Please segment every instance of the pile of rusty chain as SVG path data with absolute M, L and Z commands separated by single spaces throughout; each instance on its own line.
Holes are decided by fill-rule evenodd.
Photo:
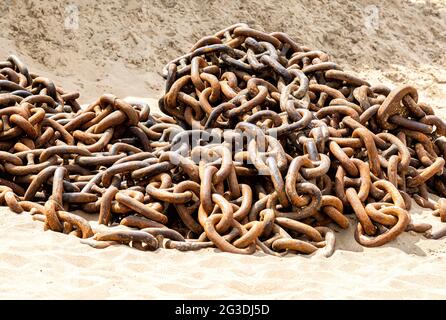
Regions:
M 446 152 L 446 124 L 428 105 L 418 102 L 417 91 L 409 85 L 392 90 L 382 85 L 372 86 L 366 81 L 344 71 L 324 53 L 297 44 L 283 32 L 266 33 L 249 28 L 246 24 L 237 24 L 198 41 L 188 53 L 168 63 L 163 71 L 166 81 L 166 93 L 159 101 L 160 109 L 167 115 L 153 114 L 147 105 L 132 105 L 111 95 L 104 95 L 83 110 L 76 101 L 78 93 L 67 93 L 50 80 L 33 74 L 13 55 L 0 64 L 0 205 L 5 204 L 14 212 L 28 211 L 48 229 L 77 236 L 92 247 L 103 248 L 113 244 L 125 244 L 141 250 L 154 250 L 160 247 L 187 250 L 215 247 L 227 252 L 251 254 L 258 250 L 278 256 L 291 252 L 311 254 L 321 248 L 322 254 L 329 256 L 334 252 L 335 238 L 334 227 L 347 229 L 350 223 L 346 215 L 356 217 L 355 239 L 363 246 L 380 246 L 394 239 L 402 232 L 412 230 L 436 239 L 446 235 L 446 228 L 431 233 L 431 225 L 412 222 L 410 214 L 411 199 L 446 220 L 446 187 L 445 158 Z M 98 214 L 98 226 L 92 226 L 84 214 Z M 429 192 L 441 197 L 437 202 L 428 198 Z

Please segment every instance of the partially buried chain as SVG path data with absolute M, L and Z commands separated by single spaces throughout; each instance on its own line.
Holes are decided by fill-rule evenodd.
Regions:
M 236 24 L 198 41 L 188 53 L 168 63 L 162 72 L 166 80 L 166 93 L 158 102 L 163 115 L 152 112 L 147 104 L 133 105 L 107 93 L 83 110 L 76 101 L 80 94 L 66 92 L 49 79 L 31 73 L 17 57 L 11 56 L 0 64 L 0 202 L 18 214 L 27 210 L 48 229 L 74 235 L 93 247 L 102 248 L 115 244 L 125 244 L 141 250 L 154 250 L 160 247 L 187 250 L 216 247 L 225 252 L 252 254 L 258 250 L 279 256 L 290 252 L 308 254 L 318 251 L 327 257 L 334 253 L 336 228 L 346 229 L 355 220 L 355 240 L 365 247 L 381 246 L 406 231 L 420 232 L 431 238 L 446 236 L 446 227 L 433 233 L 429 224 L 413 222 L 409 212 L 412 198 L 446 222 L 446 175 L 444 171 L 446 148 L 446 124 L 428 105 L 418 102 L 417 90 L 408 84 L 392 90 L 383 85 L 375 85 L 344 71 L 323 52 L 296 43 L 287 34 L 279 32 L 267 33 L 253 29 L 245 24 Z M 98 215 L 98 226 L 90 224 L 84 213 Z M 428 193 L 440 196 L 438 201 L 429 200 Z

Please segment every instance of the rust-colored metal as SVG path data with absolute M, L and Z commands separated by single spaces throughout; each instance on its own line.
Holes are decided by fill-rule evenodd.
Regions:
M 446 122 L 434 114 L 432 107 L 418 101 L 418 91 L 412 86 L 406 85 L 391 89 L 383 85 L 371 86 L 369 82 L 344 70 L 324 52 L 310 49 L 293 41 L 286 33 L 258 31 L 241 22 L 199 40 L 187 53 L 169 62 L 163 70 L 166 91 L 159 101 L 159 108 L 165 114 L 155 113 L 146 105 L 133 105 L 106 93 L 82 110 L 77 102 L 78 92 L 66 92 L 49 79 L 32 74 L 16 56 L 9 56 L 0 70 L 0 203 L 17 213 L 28 211 L 49 230 L 65 233 L 82 238 L 82 242 L 96 248 L 122 244 L 141 250 L 174 249 L 184 251 L 215 247 L 231 253 L 252 254 L 257 250 L 278 256 L 293 253 L 332 255 L 336 246 L 334 228 L 347 229 L 351 222 L 357 223 L 355 238 L 361 245 L 375 247 L 389 242 L 405 231 L 424 232 L 427 237 L 438 238 L 446 235 L 446 228 L 431 230 L 431 226 L 410 221 L 411 198 L 446 222 L 446 174 L 444 170 L 446 151 Z M 429 198 L 429 191 L 440 197 L 436 202 Z M 98 221 L 98 227 L 90 227 L 90 220 Z

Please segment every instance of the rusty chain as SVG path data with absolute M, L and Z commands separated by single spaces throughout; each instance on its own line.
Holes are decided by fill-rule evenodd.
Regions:
M 198 41 L 188 53 L 168 63 L 162 71 L 166 81 L 166 93 L 159 101 L 160 110 L 166 115 L 152 113 L 147 105 L 132 105 L 108 93 L 82 110 L 76 100 L 80 94 L 66 92 L 49 79 L 31 73 L 17 57 L 11 56 L 0 64 L 0 202 L 16 213 L 28 211 L 48 229 L 80 237 L 84 243 L 100 249 L 115 244 L 125 244 L 140 250 L 155 250 L 160 247 L 187 250 L 215 247 L 227 252 L 251 254 L 258 250 L 279 256 L 290 252 L 308 254 L 319 251 L 326 256 L 333 254 L 335 246 L 335 228 L 347 229 L 352 221 L 356 221 L 355 238 L 361 245 L 371 247 L 380 246 L 411 230 L 432 238 L 446 236 L 446 227 L 431 233 L 431 225 L 412 222 L 410 210 L 412 198 L 446 222 L 446 174 L 444 170 L 446 150 L 446 121 L 435 115 L 431 107 L 419 102 L 416 88 L 407 85 L 391 90 L 383 85 L 372 86 L 368 82 L 342 70 L 326 53 L 297 44 L 287 34 L 279 32 L 267 33 L 253 29 L 245 24 L 236 24 Z M 89 214 L 97 214 L 99 227 L 93 226 L 79 211 Z M 430 200 L 429 193 L 439 196 L 439 201 Z

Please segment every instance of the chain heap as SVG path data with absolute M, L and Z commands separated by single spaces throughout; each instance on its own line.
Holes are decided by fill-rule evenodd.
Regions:
M 394 239 L 402 232 L 412 230 L 436 239 L 446 235 L 446 228 L 431 233 L 431 225 L 413 223 L 409 213 L 412 197 L 422 207 L 430 208 L 446 222 L 446 187 L 445 161 L 446 149 L 446 124 L 428 105 L 418 102 L 417 91 L 410 85 L 391 90 L 382 85 L 375 86 L 344 71 L 324 53 L 297 44 L 284 33 L 266 33 L 238 24 L 198 41 L 189 53 L 167 64 L 164 70 L 166 93 L 159 101 L 160 108 L 166 115 L 152 114 L 147 105 L 132 105 L 111 95 L 104 95 L 82 111 L 77 103 L 78 93 L 66 93 L 50 80 L 33 74 L 13 55 L 0 65 L 0 204 L 6 204 L 15 212 L 28 211 L 48 229 L 78 236 L 85 243 L 98 248 L 121 243 L 143 250 L 154 250 L 160 247 L 187 250 L 215 247 L 227 252 L 250 254 L 258 250 L 278 256 L 291 252 L 310 254 L 320 249 L 325 256 L 333 254 L 335 242 L 334 226 L 345 229 L 349 226 L 348 214 L 356 217 L 355 239 L 363 246 L 380 246 Z M 94 228 L 77 210 L 98 215 L 99 227 Z M 441 197 L 436 202 L 428 198 L 429 192 Z

